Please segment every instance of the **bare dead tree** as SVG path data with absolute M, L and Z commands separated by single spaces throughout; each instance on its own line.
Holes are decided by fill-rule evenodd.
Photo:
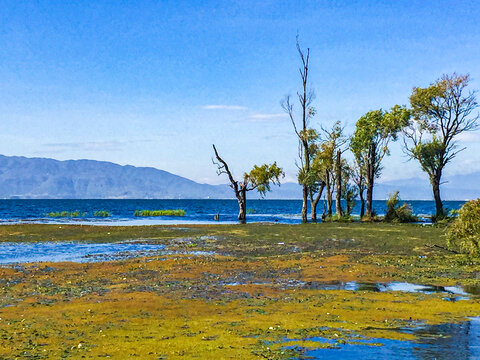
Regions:
M 212 144 L 216 158 L 211 161 L 217 166 L 217 175 L 226 174 L 230 182 L 229 186 L 233 189 L 238 202 L 239 208 L 238 220 L 244 225 L 246 222 L 246 194 L 248 191 L 257 190 L 263 197 L 270 189 L 270 184 L 280 185 L 280 177 L 284 176 L 283 170 L 276 165 L 276 162 L 270 165 L 264 164 L 260 166 L 254 165 L 253 169 L 248 173 L 244 173 L 243 178 L 239 181 L 235 180 L 226 162 L 219 155 L 215 145 Z
M 305 175 L 309 173 L 311 164 L 311 152 L 309 146 L 312 139 L 308 137 L 312 134 L 308 130 L 308 123 L 310 118 L 315 115 L 315 109 L 310 106 L 315 96 L 314 92 L 308 88 L 309 65 L 310 51 L 308 47 L 306 53 L 300 48 L 298 35 L 296 41 L 296 46 L 301 62 L 301 66 L 299 70 L 302 82 L 302 87 L 301 91 L 297 92 L 297 96 L 301 109 L 300 127 L 297 124 L 294 113 L 294 107 L 289 96 L 285 97 L 281 104 L 283 109 L 288 115 L 293 126 L 294 131 L 299 141 L 300 147 L 299 156 L 300 160 L 299 171 Z M 307 223 L 307 205 L 309 194 L 309 187 L 307 183 L 301 180 L 303 199 L 301 216 L 303 223 Z

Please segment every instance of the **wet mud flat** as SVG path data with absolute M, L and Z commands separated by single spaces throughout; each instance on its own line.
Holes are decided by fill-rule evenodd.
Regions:
M 115 230 L 100 227 L 96 229 L 70 228 L 62 235 L 53 229 L 32 227 L 17 228 L 0 237 L 8 246 L 14 246 L 12 239 L 28 239 L 39 247 L 45 238 L 57 241 L 58 246 L 75 239 L 113 246 L 119 241 L 158 247 L 136 251 L 135 256 L 94 256 L 98 261 L 53 261 L 7 264 L 0 266 L 0 359 L 91 359 L 106 358 L 127 359 L 228 358 L 237 359 L 268 358 L 272 359 L 327 358 L 429 358 L 448 359 L 455 352 L 455 359 L 478 357 L 480 303 L 478 295 L 480 261 L 434 249 L 429 245 L 442 243 L 443 229 L 433 227 L 319 224 L 314 226 L 263 225 L 136 228 L 136 240 L 131 229 L 123 229 L 123 237 Z

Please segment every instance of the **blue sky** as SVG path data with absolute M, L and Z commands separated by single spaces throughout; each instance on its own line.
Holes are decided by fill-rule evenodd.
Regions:
M 352 133 L 356 120 L 367 111 L 407 103 L 413 86 L 426 86 L 445 73 L 471 73 L 471 89 L 480 89 L 480 5 L 474 1 L 127 1 L 2 1 L 0 16 L 0 154 L 73 159 L 94 159 L 141 166 L 152 166 L 203 182 L 222 183 L 226 180 L 217 176 L 211 160 L 213 142 L 238 175 L 256 163 L 276 161 L 286 170 L 288 180 L 295 180 L 297 145 L 291 125 L 280 107 L 280 101 L 287 94 L 294 95 L 300 85 L 295 39 L 298 32 L 302 46 L 311 48 L 311 81 L 316 94 L 314 105 L 318 111 L 311 125 L 330 127 L 338 119 L 345 124 L 347 133 Z M 463 145 L 469 147 L 447 169 L 447 174 L 480 171 L 480 134 L 476 132 L 463 137 Z M 397 143 L 385 165 L 382 180 L 412 177 L 422 173 L 416 163 L 406 161 Z

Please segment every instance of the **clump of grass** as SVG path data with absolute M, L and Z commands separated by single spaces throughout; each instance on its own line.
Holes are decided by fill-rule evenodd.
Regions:
M 134 216 L 138 217 L 161 216 L 175 216 L 182 217 L 186 215 L 186 214 L 185 210 L 181 209 L 172 209 L 168 210 L 136 210 L 134 214 Z
M 95 211 L 93 215 L 96 217 L 108 217 L 112 215 L 107 211 L 105 210 L 98 210 L 96 211 Z
M 64 211 L 60 212 L 51 212 L 47 214 L 47 217 L 53 217 L 51 218 L 58 217 L 78 217 L 86 215 L 84 214 L 86 213 L 81 213 L 78 211 L 71 211 L 73 212 L 67 211 Z
M 418 218 L 412 214 L 412 211 L 408 204 L 404 203 L 401 205 L 399 205 L 400 199 L 398 190 L 391 194 L 387 202 L 387 211 L 384 219 L 388 222 L 399 222 L 401 223 L 414 222 L 418 221 Z

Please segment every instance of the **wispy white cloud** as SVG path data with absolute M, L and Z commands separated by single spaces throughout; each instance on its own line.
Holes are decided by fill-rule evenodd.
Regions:
M 202 108 L 206 110 L 247 110 L 248 108 L 244 106 L 232 105 L 218 104 L 214 104 L 216 105 L 204 105 Z
M 266 121 L 279 119 L 283 119 L 287 118 L 287 114 L 283 113 L 257 113 L 250 116 L 249 121 L 255 122 L 256 121 Z
M 44 144 L 45 147 L 58 151 L 67 149 L 71 150 L 73 149 L 77 150 L 90 151 L 116 151 L 121 150 L 122 147 L 128 144 L 141 143 L 145 143 L 153 141 L 146 139 L 144 140 L 134 140 L 120 141 L 116 140 L 112 141 L 105 141 L 77 142 L 50 143 Z

